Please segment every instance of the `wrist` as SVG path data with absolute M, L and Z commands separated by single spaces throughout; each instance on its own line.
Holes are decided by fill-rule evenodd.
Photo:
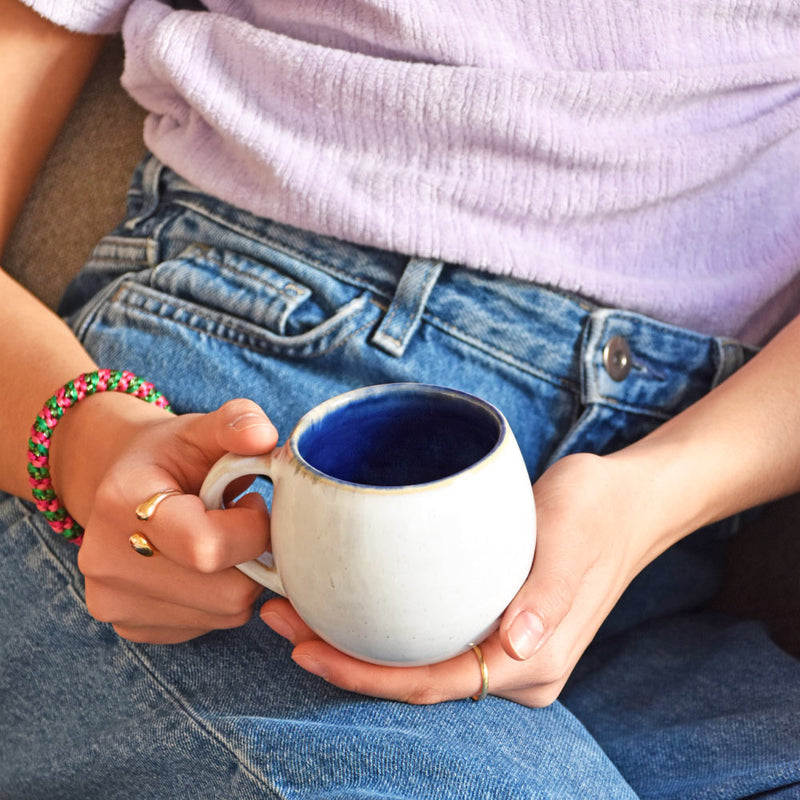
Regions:
M 170 412 L 129 395 L 107 392 L 88 397 L 66 413 L 53 433 L 50 452 L 51 474 L 56 493 L 76 521 L 86 524 L 96 491 L 114 459 L 143 428 L 169 418 Z
M 28 471 L 35 501 L 56 532 L 77 543 L 81 542 L 83 529 L 77 517 L 87 518 L 92 504 L 84 499 L 93 496 L 111 462 L 111 455 L 119 451 L 143 424 L 152 422 L 154 409 L 169 413 L 168 401 L 149 383 L 128 372 L 103 369 L 80 375 L 65 385 L 45 403 L 32 428 L 28 452 Z M 146 402 L 134 412 L 134 406 L 122 405 L 124 397 Z M 72 509 L 78 509 L 73 517 L 65 504 L 64 497 L 69 495 Z M 89 421 L 88 406 L 91 399 L 94 413 Z M 102 404 L 96 397 L 111 393 Z M 53 446 L 53 433 L 58 430 L 57 445 Z M 53 469 L 59 476 L 54 481 Z
M 682 538 L 703 527 L 726 516 L 724 474 L 722 469 L 712 470 L 706 459 L 698 457 L 692 443 L 667 436 L 652 435 L 604 458 L 614 463 L 621 472 L 617 479 L 625 482 L 636 525 L 632 535 L 639 537 L 640 569 Z

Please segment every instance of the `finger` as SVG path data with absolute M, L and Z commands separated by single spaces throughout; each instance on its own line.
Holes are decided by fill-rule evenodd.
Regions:
M 456 670 L 462 674 L 462 684 L 452 685 L 454 663 L 450 661 L 434 666 L 393 668 L 370 664 L 350 657 L 322 642 L 285 598 L 272 598 L 263 605 L 260 614 L 262 620 L 277 633 L 296 645 L 316 642 L 324 646 L 320 649 L 296 647 L 292 657 L 300 666 L 342 688 L 367 695 L 418 703 L 430 703 L 478 694 L 482 686 L 482 678 L 478 662 L 473 652 L 465 653 Z M 476 674 L 478 683 L 475 689 Z
M 570 556 L 566 548 L 549 546 L 537 549 L 530 575 L 504 613 L 499 630 L 500 640 L 506 653 L 514 659 L 525 660 L 537 653 L 553 634 L 571 609 L 585 570 L 580 569 L 581 560 Z
M 115 632 L 122 638 L 135 643 L 160 644 L 176 644 L 188 641 L 208 633 L 210 629 L 187 629 L 143 626 L 137 626 L 113 625 Z
M 540 532 L 529 576 L 504 613 L 500 625 L 500 640 L 508 656 L 523 661 L 531 657 L 546 643 L 570 611 L 584 576 L 591 564 L 587 559 L 587 548 L 583 531 L 575 529 L 574 523 L 564 514 L 542 518 L 548 503 L 541 499 L 537 512 L 537 526 Z M 553 535 L 552 531 L 558 531 L 558 536 Z
M 319 639 L 313 639 L 299 644 L 292 653 L 293 660 L 304 669 L 343 689 L 369 696 L 415 704 L 430 704 L 470 697 L 480 692 L 482 685 L 482 677 L 477 659 L 471 649 L 457 657 L 438 664 L 415 667 L 395 667 L 371 664 L 348 656 Z M 500 647 L 481 644 L 485 659 L 493 658 L 492 651 Z
M 296 649 L 293 657 L 300 665 L 341 688 L 368 695 L 419 703 L 438 702 L 444 699 L 455 699 L 479 694 L 482 687 L 482 675 L 479 662 L 471 650 L 463 655 L 457 669 L 463 680 L 456 685 L 452 683 L 454 674 L 452 660 L 433 667 L 413 668 L 379 668 L 365 663 L 345 656 L 331 647 L 315 654 L 307 648 Z M 272 598 L 263 605 L 260 614 L 262 620 L 277 633 L 296 645 L 321 640 L 285 598 Z M 503 694 L 503 688 L 520 684 L 519 663 L 508 659 L 497 642 L 491 639 L 480 644 L 487 666 L 491 660 L 494 664 L 494 679 L 490 688 L 493 694 Z M 400 673 L 391 680 L 392 669 Z
M 258 494 L 252 493 L 242 498 L 232 507 L 224 510 L 206 510 L 201 500 L 194 494 L 168 497 L 158 508 L 158 513 L 145 523 L 138 522 L 138 530 L 148 538 L 164 557 L 187 568 L 206 574 L 218 572 L 261 555 L 269 546 L 269 517 L 265 502 Z
M 429 667 L 415 668 L 398 668 L 374 666 L 345 656 L 322 642 L 284 598 L 267 601 L 262 608 L 261 617 L 275 631 L 295 644 L 317 641 L 321 647 L 296 647 L 292 657 L 299 665 L 340 688 L 370 696 L 419 704 L 424 704 L 477 696 L 482 688 L 482 675 L 478 660 L 471 651 L 459 656 L 456 665 L 453 660 Z M 545 707 L 556 700 L 566 680 L 563 672 L 547 658 L 539 664 L 513 660 L 506 656 L 496 635 L 480 644 L 488 672 L 488 693 L 531 707 Z
M 260 407 L 249 399 L 240 398 L 229 401 L 210 413 L 196 415 L 190 421 L 185 434 L 186 438 L 206 453 L 234 452 L 243 455 L 257 455 L 271 451 L 277 442 L 278 434 L 274 426 Z
M 278 597 L 269 600 L 261 607 L 260 616 L 263 622 L 268 625 L 271 629 L 295 645 L 307 641 L 319 638 L 314 632 L 302 619 L 287 599 Z
M 87 577 L 87 603 L 89 596 L 89 586 L 95 584 L 135 596 L 141 596 L 176 607 L 181 606 L 199 612 L 223 617 L 250 614 L 253 606 L 263 592 L 263 587 L 234 568 L 211 576 L 206 576 L 166 563 L 157 563 L 143 568 L 132 577 L 113 574 L 109 577 Z M 148 563 L 156 559 L 147 559 Z
M 91 587 L 102 585 L 155 600 L 219 615 L 236 615 L 250 609 L 263 591 L 263 587 L 235 568 L 212 574 L 204 574 L 178 564 L 159 553 L 150 558 L 144 558 L 133 550 L 125 539 L 117 537 L 101 546 L 95 545 L 92 537 L 87 535 L 78 555 L 79 568 L 86 578 L 87 602 Z
M 245 624 L 252 618 L 252 604 L 243 603 L 227 608 L 223 606 L 204 609 L 189 605 L 181 605 L 152 597 L 96 581 L 89 581 L 86 586 L 86 598 L 87 608 L 92 616 L 99 621 L 125 627 L 149 626 L 156 620 L 159 627 L 204 630 L 235 628 Z

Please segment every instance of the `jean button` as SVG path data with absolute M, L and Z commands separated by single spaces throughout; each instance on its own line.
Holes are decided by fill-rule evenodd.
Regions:
M 608 340 L 603 349 L 603 363 L 606 370 L 610 377 L 615 381 L 621 382 L 627 377 L 631 369 L 631 352 L 627 341 L 623 336 L 616 335 Z

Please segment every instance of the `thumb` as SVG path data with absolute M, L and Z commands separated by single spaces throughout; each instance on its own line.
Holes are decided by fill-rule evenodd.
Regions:
M 562 563 L 557 557 L 551 557 L 546 553 L 537 553 L 530 575 L 503 615 L 499 632 L 501 644 L 508 655 L 517 660 L 526 660 L 535 654 L 552 635 L 570 611 L 577 591 L 580 577 L 575 574 L 573 565 Z
M 243 398 L 228 401 L 214 411 L 197 416 L 192 427 L 192 437 L 197 445 L 208 453 L 232 452 L 242 455 L 260 455 L 273 449 L 278 439 L 277 431 L 262 409 L 253 401 Z
M 212 414 L 218 444 L 225 450 L 243 455 L 255 455 L 267 452 L 274 448 L 278 438 L 277 430 L 261 408 L 252 400 L 241 398 L 226 402 Z

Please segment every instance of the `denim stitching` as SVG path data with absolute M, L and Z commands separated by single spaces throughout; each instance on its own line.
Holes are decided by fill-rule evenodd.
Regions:
M 232 231 L 238 233 L 263 246 L 269 247 L 287 256 L 297 259 L 306 265 L 317 268 L 349 285 L 368 290 L 385 299 L 391 304 L 391 296 L 372 283 L 353 276 L 333 265 L 324 262 L 285 243 L 259 237 L 250 229 L 215 213 L 204 207 L 182 199 L 170 198 L 170 202 L 199 214 Z M 525 362 L 506 352 L 480 342 L 454 326 L 426 311 L 421 319 L 429 322 L 459 339 L 490 355 L 495 354 L 503 361 L 559 387 L 577 391 L 578 383 L 567 378 L 551 374 Z
M 584 341 L 581 349 L 583 354 L 582 382 L 584 386 L 593 385 L 595 398 L 591 402 L 584 396 L 584 402 L 612 407 L 625 412 L 667 420 L 675 413 L 659 404 L 626 401 L 606 392 L 601 391 L 597 377 L 603 371 L 598 362 L 598 355 L 601 351 L 602 344 L 614 330 L 614 322 L 625 321 L 630 327 L 630 333 L 621 330 L 622 336 L 637 336 L 642 330 L 653 331 L 680 341 L 687 342 L 694 346 L 705 346 L 714 343 L 714 338 L 672 326 L 647 318 L 647 324 L 643 325 L 637 313 L 621 311 L 616 309 L 598 309 L 599 314 L 589 319 L 596 319 L 600 315 L 601 323 L 596 334 L 590 337 L 592 341 Z M 664 382 L 667 378 L 642 362 L 636 362 L 632 365 L 652 379 Z M 689 397 L 688 387 L 684 387 L 681 399 Z M 588 346 L 593 344 L 592 353 L 587 352 Z
M 269 791 L 278 800 L 285 800 L 285 795 L 280 794 L 271 786 L 265 780 L 222 734 L 205 724 L 202 719 L 192 713 L 191 706 L 187 704 L 182 696 L 161 678 L 143 654 L 139 652 L 135 645 L 119 637 L 118 642 L 128 655 L 138 662 L 153 682 L 159 687 L 161 695 L 167 697 L 201 733 L 229 752 L 245 772 L 260 786 Z M 52 546 L 52 533 L 49 529 L 45 530 L 35 521 L 37 513 L 31 506 L 20 499 L 15 498 L 22 511 L 21 519 L 27 519 L 28 524 L 34 531 L 49 560 L 66 581 L 68 589 L 80 605 L 83 612 L 87 613 L 83 588 L 77 573 L 61 559 Z
M 547 372 L 501 349 L 473 337 L 455 326 L 432 314 L 425 313 L 422 320 L 443 330 L 455 338 L 495 358 L 539 379 L 543 380 L 557 387 L 575 392 L 579 388 L 578 383 L 567 378 Z
M 422 321 L 428 299 L 436 284 L 441 273 L 442 261 L 428 260 L 424 267 L 423 279 L 412 297 L 405 303 L 402 297 L 398 297 L 404 290 L 403 283 L 406 273 L 401 276 L 387 314 L 381 322 L 372 339 L 373 343 L 381 348 L 381 341 L 387 341 L 396 345 L 397 352 L 390 353 L 394 356 L 402 356 L 409 342 L 411 336 L 418 327 Z M 398 318 L 402 313 L 406 317 L 405 322 L 401 325 L 398 336 L 392 335 L 388 330 L 391 326 L 394 319 Z M 409 261 L 406 270 L 425 262 L 415 259 Z
M 266 353 L 273 352 L 285 353 L 297 358 L 316 358 L 334 351 L 374 324 L 374 320 L 370 320 L 338 338 L 332 343 L 322 349 L 308 353 L 298 352 L 313 345 L 314 340 L 285 343 L 292 339 L 298 340 L 301 337 L 282 337 L 278 334 L 273 334 L 278 341 L 272 343 L 264 334 L 265 330 L 252 323 L 243 322 L 239 325 L 230 323 L 236 319 L 224 313 L 210 311 L 201 306 L 183 302 L 177 303 L 173 297 L 170 304 L 178 308 L 194 311 L 193 316 L 198 316 L 210 322 L 216 321 L 211 317 L 218 316 L 217 324 L 227 330 L 239 333 L 249 341 L 245 342 L 188 323 L 169 314 L 160 314 L 151 311 L 125 297 L 126 292 L 146 296 L 145 288 L 136 284 L 133 289 L 130 284 L 121 286 L 114 302 L 120 306 L 149 317 L 162 320 L 220 341 L 249 351 Z M 333 331 L 325 331 L 318 340 L 340 332 L 346 328 L 346 323 L 367 307 L 367 296 L 363 295 L 349 302 L 354 305 L 351 313 L 341 318 Z M 252 325 L 255 330 L 262 332 L 259 336 L 244 330 L 244 325 Z M 163 294 L 152 299 L 164 306 Z M 197 309 L 201 310 L 203 314 L 196 314 Z M 331 317 L 324 325 L 336 317 Z
M 275 291 L 288 301 L 297 300 L 302 291 L 311 292 L 308 288 L 297 282 L 290 282 L 280 286 L 263 279 L 258 275 L 244 271 L 237 265 L 227 262 L 213 254 L 214 249 L 218 252 L 234 252 L 218 248 L 203 249 L 193 245 L 174 258 L 161 262 L 158 266 L 172 262 L 190 262 L 197 265 L 199 261 L 209 263 L 243 278 Z M 236 253 L 236 255 L 256 266 L 263 266 L 256 260 L 244 255 Z M 196 248 L 195 254 L 190 252 Z M 292 291 L 286 291 L 291 287 Z
M 404 337 L 411 325 L 411 320 L 408 321 L 407 325 L 400 330 L 401 336 L 397 337 L 383 330 L 382 326 L 385 323 L 387 327 L 390 327 L 392 320 L 398 316 L 399 310 L 399 304 L 391 304 L 389 310 L 379 330 L 381 336 L 393 342 L 399 346 L 402 344 Z
M 287 243 L 265 236 L 259 236 L 256 231 L 243 224 L 216 213 L 204 205 L 180 197 L 168 196 L 163 199 L 164 202 L 197 214 L 263 247 L 267 247 L 287 257 L 296 259 L 305 265 L 319 269 L 327 274 L 340 280 L 348 285 L 368 290 L 388 301 L 391 306 L 391 296 L 372 282 L 355 277 L 343 270 Z M 577 391 L 579 387 L 577 382 L 548 372 L 532 365 L 507 352 L 486 344 L 475 339 L 449 323 L 445 322 L 426 311 L 422 318 L 459 339 L 490 355 L 497 354 L 500 359 L 524 371 L 559 387 Z M 675 332 L 670 326 L 656 324 L 657 328 L 668 333 Z M 693 337 L 695 341 L 704 341 L 704 337 L 700 335 Z M 622 315 L 629 318 L 633 315 Z
M 267 783 L 265 777 L 258 773 L 255 767 L 245 755 L 237 750 L 233 742 L 229 741 L 223 734 L 207 724 L 198 716 L 193 713 L 192 707 L 178 691 L 161 677 L 144 654 L 140 652 L 133 644 L 121 638 L 121 645 L 132 659 L 137 661 L 161 690 L 162 695 L 168 697 L 193 725 L 207 737 L 228 751 L 246 773 L 276 800 L 287 800 L 287 796 L 277 791 L 275 787 Z

